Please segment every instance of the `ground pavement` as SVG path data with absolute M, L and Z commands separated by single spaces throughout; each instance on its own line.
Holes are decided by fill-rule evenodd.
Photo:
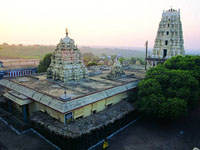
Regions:
M 31 130 L 27 132 L 20 135 L 18 135 L 15 131 L 10 128 L 10 125 L 6 125 L 1 119 L 3 118 L 0 118 L 0 150 L 55 150 L 57 149 L 44 140 L 39 136 L 31 131 Z M 0 117 L 3 116 L 5 116 L 4 115 L 1 110 Z M 20 132 L 21 134 L 21 131 Z
M 200 104 L 199 107 L 194 110 L 195 111 L 190 112 L 188 116 L 183 118 L 176 121 L 162 121 L 150 118 L 146 118 L 144 117 L 139 120 L 138 121 L 114 136 L 110 139 L 108 140 L 109 144 L 109 149 L 107 150 L 191 150 L 195 147 L 196 147 L 200 148 Z M 96 148 L 94 150 L 98 150 L 102 149 L 102 145 Z

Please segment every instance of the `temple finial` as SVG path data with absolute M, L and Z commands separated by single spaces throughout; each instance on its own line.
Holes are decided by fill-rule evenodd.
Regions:
M 66 33 L 66 36 L 68 36 L 68 28 L 65 29 Z

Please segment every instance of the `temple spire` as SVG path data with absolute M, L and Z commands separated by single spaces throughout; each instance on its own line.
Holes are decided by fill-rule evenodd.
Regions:
M 58 44 L 56 48 L 54 53 L 52 54 L 51 63 L 47 71 L 47 78 L 50 78 L 54 80 L 59 80 L 65 83 L 66 83 L 69 81 L 75 81 L 77 82 L 81 80 L 82 79 L 88 78 L 88 71 L 84 64 L 82 59 L 81 58 L 81 53 L 79 49 L 75 46 L 74 41 L 74 40 L 67 36 L 69 35 L 67 27 L 65 30 L 66 32 L 66 37 L 62 38 Z M 66 93 L 64 93 L 64 97 L 68 96 L 68 94 Z

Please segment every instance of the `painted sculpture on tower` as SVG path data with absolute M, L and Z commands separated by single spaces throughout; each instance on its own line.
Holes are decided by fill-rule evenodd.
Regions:
M 117 56 L 112 66 L 111 70 L 107 76 L 108 79 L 114 79 L 119 78 L 123 75 L 125 75 L 125 72 L 123 70 L 122 65 L 119 60 L 118 56 Z
M 87 78 L 88 76 L 88 71 L 84 64 L 82 59 L 81 58 L 81 53 L 80 51 L 74 43 L 74 40 L 69 37 L 68 34 L 68 29 L 66 29 L 66 37 L 60 40 L 60 43 L 58 43 L 56 48 L 53 54 L 51 59 L 51 63 L 48 69 L 47 70 L 47 78 L 51 78 L 54 80 L 59 80 L 64 82 L 71 81 L 79 81 L 80 79 Z

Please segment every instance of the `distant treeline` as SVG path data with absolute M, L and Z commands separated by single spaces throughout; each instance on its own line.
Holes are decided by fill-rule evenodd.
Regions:
M 10 58 L 31 59 L 42 59 L 45 55 L 45 54 L 53 52 L 56 46 L 52 45 L 24 45 L 20 44 L 16 45 L 10 45 L 6 43 L 4 43 L 0 45 L 0 58 L 7 58 L 12 59 Z M 122 57 L 127 58 L 136 57 L 140 58 L 144 58 L 145 54 L 145 51 L 139 50 L 126 49 L 110 48 L 100 48 L 84 47 L 80 47 L 81 52 L 83 53 L 87 53 L 91 52 L 92 53 L 96 56 L 101 56 L 102 54 L 111 55 L 116 55 L 120 53 Z
M 144 58 L 145 56 L 145 50 L 137 49 L 129 49 L 113 48 L 99 48 L 85 47 L 81 47 L 80 49 L 83 53 L 90 52 L 97 56 L 102 56 L 102 54 L 106 54 L 108 56 L 116 55 L 121 54 L 122 57 L 127 58 L 135 57 L 140 58 Z

